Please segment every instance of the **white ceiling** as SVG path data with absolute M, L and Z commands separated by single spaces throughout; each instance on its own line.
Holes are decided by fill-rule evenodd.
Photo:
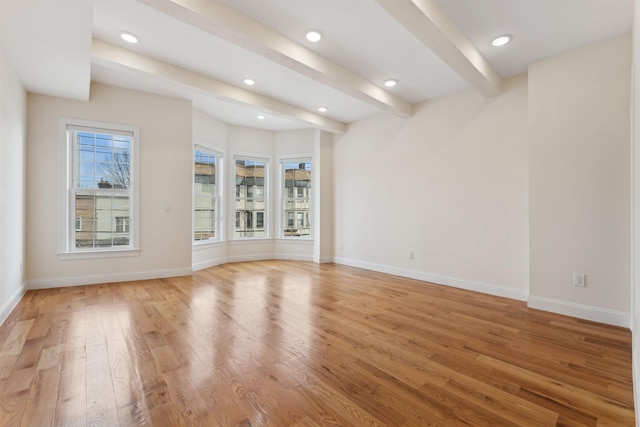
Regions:
M 273 130 L 302 128 L 313 126 L 341 133 L 348 123 L 385 111 L 404 117 L 410 115 L 413 104 L 470 88 L 487 97 L 499 92 L 501 79 L 525 72 L 530 62 L 632 30 L 633 0 L 148 0 L 0 0 L 0 43 L 28 91 L 77 99 L 89 99 L 89 80 L 192 100 L 195 108 L 228 123 Z M 490 47 L 490 39 L 499 34 L 512 34 L 513 42 L 502 48 Z M 325 37 L 314 45 L 303 36 L 308 29 L 319 29 Z M 127 44 L 118 37 L 121 31 L 130 31 L 141 39 L 137 45 Z M 388 78 L 398 78 L 399 84 L 390 90 L 381 84 Z M 251 88 L 241 82 L 247 76 L 258 82 Z M 319 114 L 317 107 L 326 106 L 330 111 Z

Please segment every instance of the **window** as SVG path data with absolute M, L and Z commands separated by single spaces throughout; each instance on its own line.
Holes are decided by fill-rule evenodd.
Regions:
M 264 227 L 264 212 L 257 212 L 256 215 L 256 228 L 263 229 Z
M 64 145 L 67 156 L 65 182 L 66 192 L 64 211 L 66 220 L 61 244 L 63 253 L 99 252 L 137 249 L 137 174 L 137 128 L 67 120 L 63 119 L 60 127 L 65 131 Z
M 244 238 L 267 237 L 267 231 L 265 227 L 266 196 L 264 189 L 268 186 L 267 182 L 268 172 L 268 161 L 263 159 L 236 157 L 235 162 L 236 208 L 235 206 L 236 215 L 235 238 Z
M 285 237 L 310 237 L 311 185 L 311 159 L 282 160 L 281 163 L 283 188 L 282 189 L 283 201 L 282 212 L 283 224 L 282 235 Z
M 218 205 L 220 204 L 220 198 L 218 181 L 222 174 L 218 172 L 222 164 L 222 155 L 200 146 L 196 146 L 194 153 L 194 175 L 193 198 L 194 209 L 193 226 L 193 238 L 194 242 L 200 242 L 220 240 L 221 236 L 220 217 L 219 213 L 222 211 Z
M 129 231 L 129 217 L 116 217 L 115 220 L 115 231 L 118 233 L 128 233 Z

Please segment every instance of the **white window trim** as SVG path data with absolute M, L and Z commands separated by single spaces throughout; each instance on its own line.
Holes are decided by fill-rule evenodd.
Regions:
M 59 212 L 58 216 L 59 232 L 59 241 L 58 258 L 63 260 L 118 257 L 125 256 L 138 256 L 140 252 L 140 178 L 140 127 L 126 125 L 66 118 L 59 118 L 59 141 Z M 132 174 L 131 205 L 130 226 L 133 230 L 130 235 L 130 245 L 123 247 L 76 249 L 72 240 L 75 230 L 75 217 L 70 198 L 70 188 L 72 177 L 71 169 L 73 156 L 72 142 L 68 139 L 68 130 L 70 126 L 76 128 L 85 128 L 90 131 L 103 130 L 107 132 L 132 134 L 133 144 L 131 151 Z
M 196 150 L 204 151 L 208 153 L 216 156 L 216 185 L 215 230 L 216 238 L 196 241 L 193 237 L 195 232 L 195 197 L 193 177 L 195 176 L 195 162 L 192 155 L 192 229 L 191 238 L 193 247 L 201 247 L 216 244 L 225 241 L 224 213 L 225 209 L 224 197 L 225 173 L 224 154 L 222 151 L 209 147 L 205 145 L 196 143 L 193 152 L 194 156 Z
M 316 193 L 313 189 L 313 185 L 315 178 L 315 170 L 313 156 L 304 154 L 290 157 L 278 157 L 278 165 L 279 169 L 277 186 L 278 192 L 277 202 L 278 210 L 276 223 L 277 235 L 277 240 L 292 241 L 314 241 L 314 223 L 315 217 L 314 212 L 314 208 Z M 312 186 L 311 191 L 309 217 L 310 227 L 309 236 L 284 236 L 285 223 L 287 225 L 287 218 L 284 217 L 284 210 L 283 208 L 285 199 L 284 194 L 285 177 L 284 174 L 284 163 L 291 162 L 311 162 L 311 178 Z M 294 215 L 294 224 L 297 219 Z
M 229 213 L 233 219 L 228 225 L 229 229 L 229 241 L 245 241 L 252 242 L 271 239 L 271 220 L 270 209 L 271 203 L 270 201 L 272 181 L 271 177 L 272 157 L 267 155 L 261 154 L 234 153 L 230 157 L 230 165 L 228 174 L 229 180 L 229 194 L 234 196 L 229 198 Z M 264 200 L 264 236 L 250 237 L 240 237 L 236 236 L 235 218 L 236 206 L 236 188 L 235 179 L 236 181 L 235 170 L 236 160 L 261 161 L 265 161 L 265 182 L 263 198 Z

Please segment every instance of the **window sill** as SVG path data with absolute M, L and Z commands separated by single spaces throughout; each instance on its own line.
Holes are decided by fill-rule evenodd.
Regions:
M 280 237 L 275 240 L 279 243 L 284 243 L 305 244 L 311 244 L 315 241 L 314 240 L 313 238 L 305 237 L 304 238 L 300 237 Z
M 74 252 L 58 253 L 58 259 L 63 260 L 95 259 L 104 258 L 110 258 L 127 257 L 140 256 L 141 250 L 139 249 L 119 249 L 115 250 L 92 251 L 80 252 Z
M 232 245 L 237 245 L 258 244 L 273 243 L 274 240 L 270 238 L 259 237 L 257 238 L 237 238 L 228 242 Z

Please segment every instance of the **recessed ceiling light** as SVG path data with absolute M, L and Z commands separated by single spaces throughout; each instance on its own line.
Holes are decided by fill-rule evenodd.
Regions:
M 384 84 L 387 87 L 393 87 L 397 85 L 398 81 L 395 79 L 389 79 L 385 81 Z
M 322 106 L 318 108 L 318 111 L 323 113 L 328 111 L 328 108 L 323 106 Z
M 320 31 L 316 30 L 311 30 L 306 33 L 306 37 L 308 41 L 313 42 L 317 42 L 322 39 L 322 34 Z
M 263 115 L 258 115 L 257 118 L 259 120 L 264 120 L 265 118 L 265 116 Z
M 138 42 L 138 37 L 133 34 L 126 32 L 122 32 L 120 36 L 124 41 L 134 44 Z
M 256 84 L 255 80 L 249 78 L 245 78 L 243 81 L 244 84 L 250 86 L 252 86 Z
M 512 36 L 507 34 L 508 35 L 502 35 L 495 38 L 491 41 L 491 45 L 495 47 L 498 47 L 503 46 L 507 44 L 511 41 L 513 37 Z

